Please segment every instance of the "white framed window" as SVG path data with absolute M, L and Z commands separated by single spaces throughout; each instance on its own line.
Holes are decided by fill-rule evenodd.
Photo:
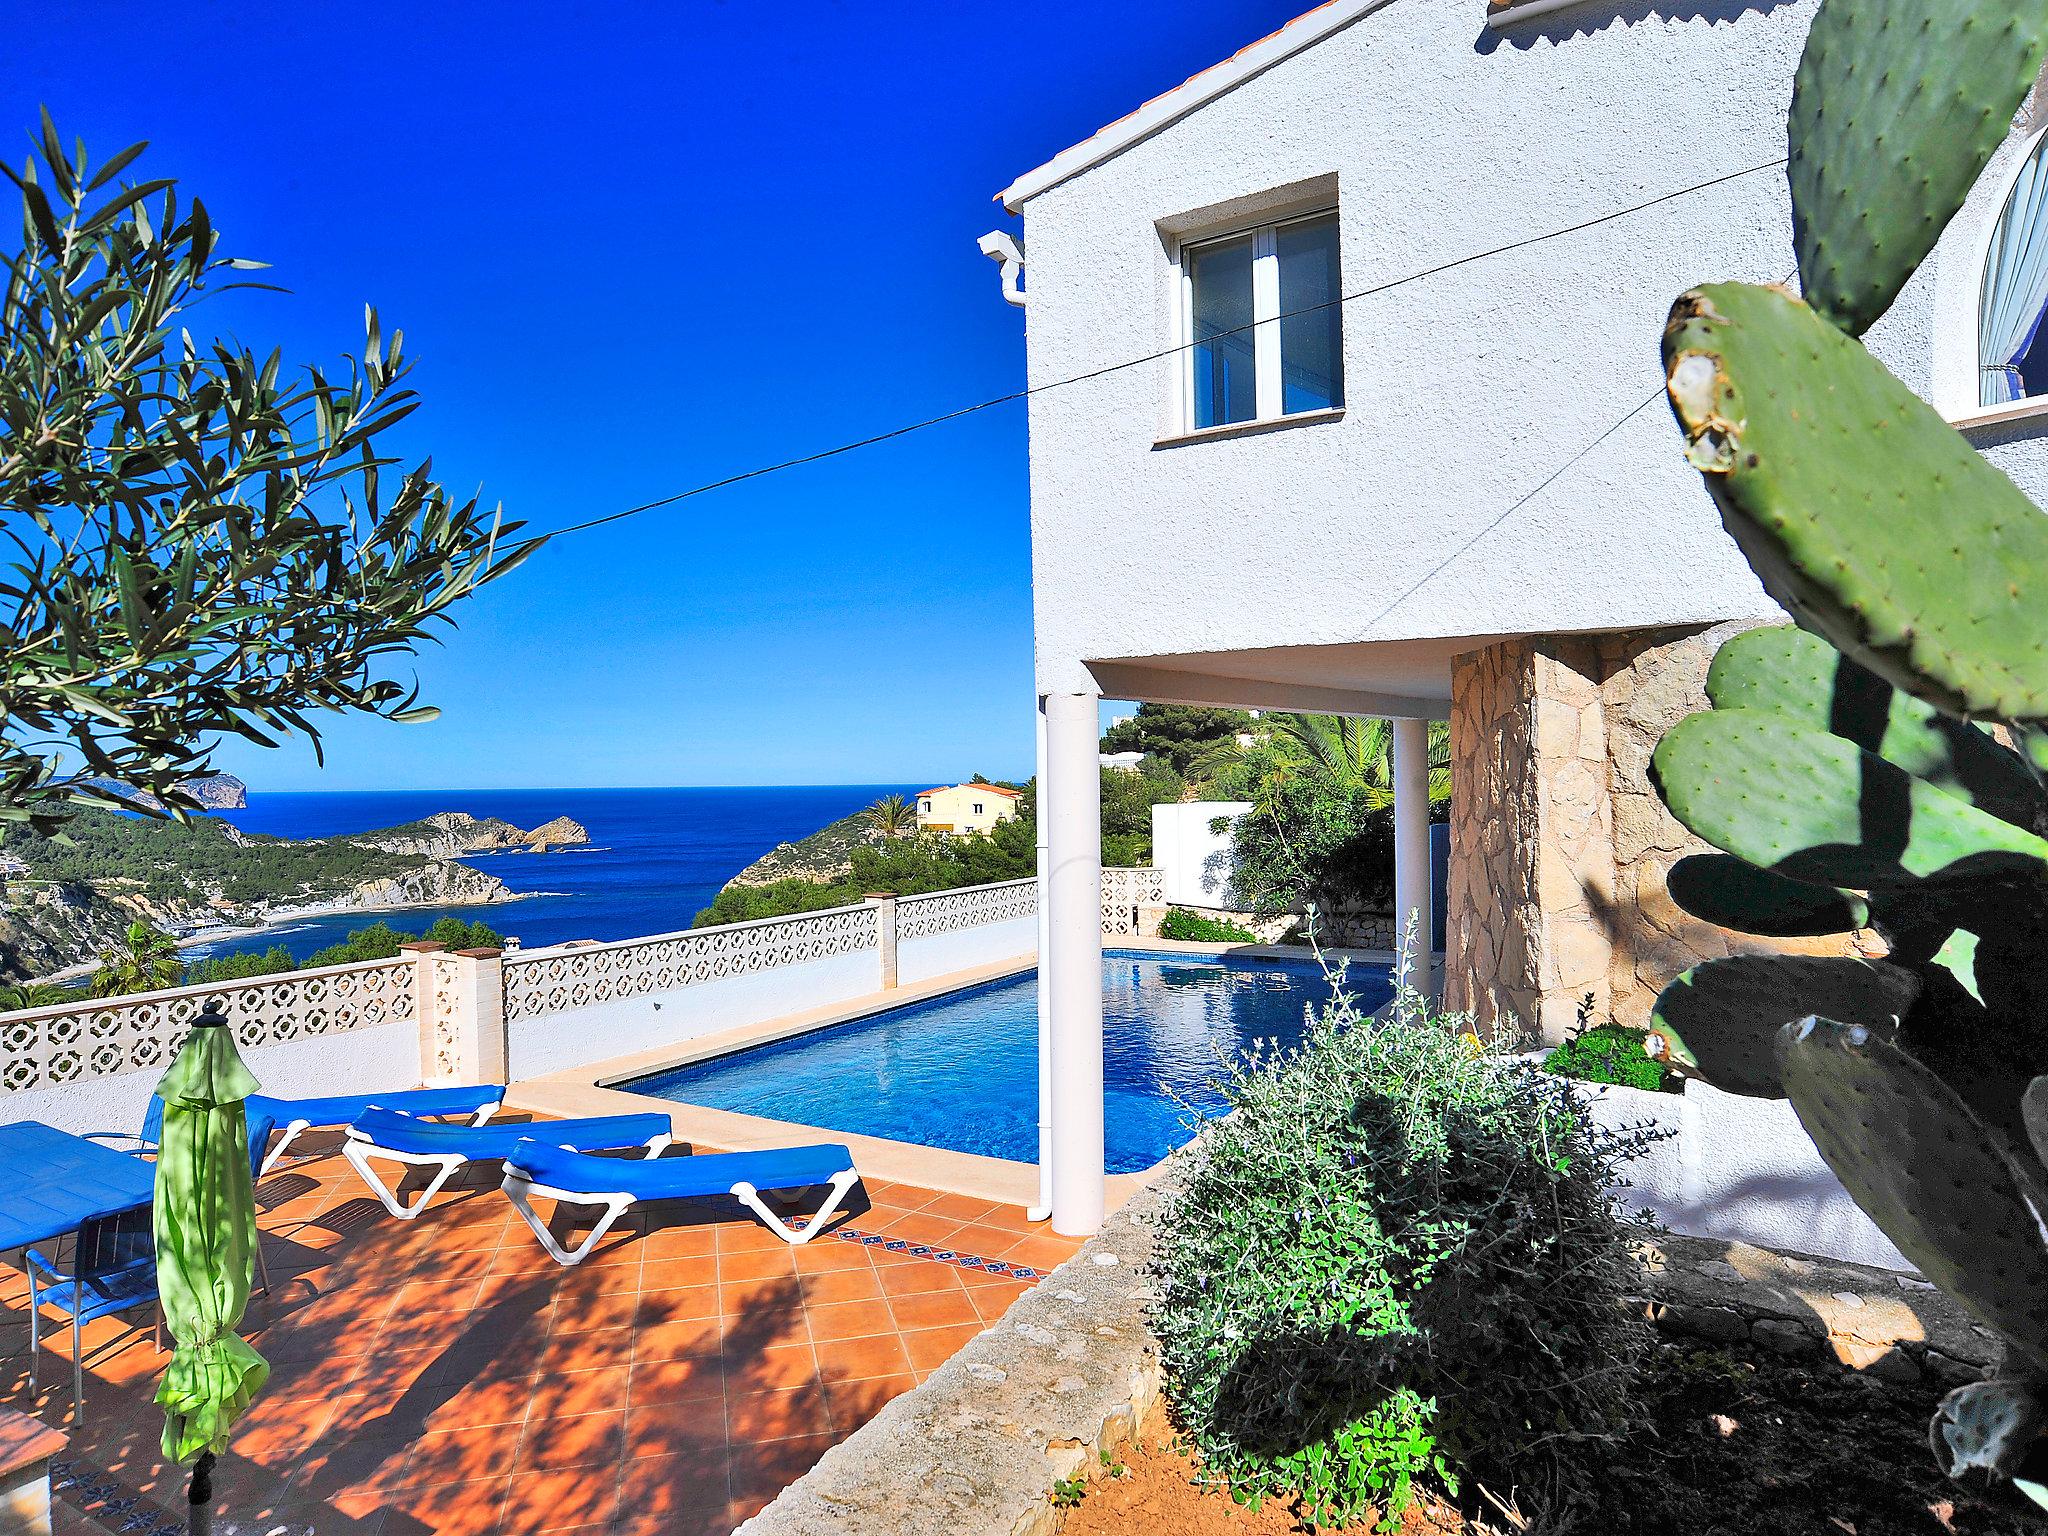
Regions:
M 1197 431 L 1335 409 L 1343 404 L 1342 322 L 1336 211 L 1324 210 L 1212 239 L 1186 242 L 1180 248 L 1182 327 L 1187 341 L 1183 409 L 1184 430 Z
M 2038 134 L 2017 166 L 1987 246 L 1978 296 L 1978 403 L 1990 409 L 2048 397 L 2048 330 L 2048 230 L 2048 138 Z
M 983 814 L 984 808 L 983 803 L 979 802 L 973 803 L 972 812 L 977 816 Z
M 928 799 L 921 800 L 921 811 L 924 815 L 932 813 L 932 801 Z

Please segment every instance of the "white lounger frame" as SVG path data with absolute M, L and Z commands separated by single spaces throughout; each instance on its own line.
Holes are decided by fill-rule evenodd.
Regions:
M 282 1158 L 291 1142 L 302 1132 L 312 1127 L 316 1123 L 305 1119 L 294 1119 L 278 1129 L 278 1138 L 267 1151 L 257 1176 L 267 1175 Z M 485 1125 L 502 1106 L 502 1099 L 480 1107 L 468 1122 L 472 1127 Z M 453 1118 L 447 1115 L 417 1117 L 426 1120 L 448 1122 Z
M 489 1160 L 462 1152 L 408 1152 L 383 1147 L 351 1127 L 341 1151 L 391 1214 L 403 1220 L 415 1219 L 458 1169 L 473 1161 Z M 397 1198 L 396 1185 L 403 1182 L 403 1173 L 388 1187 L 369 1166 L 374 1158 L 404 1165 L 431 1167 L 437 1170 L 409 1206 Z M 658 1157 L 673 1141 L 672 1135 L 663 1132 L 645 1142 L 646 1158 Z M 579 1150 L 564 1143 L 565 1150 Z
M 562 1189 L 535 1183 L 508 1165 L 502 1184 L 503 1191 L 550 1256 L 559 1264 L 570 1268 L 580 1263 L 623 1214 L 644 1197 L 626 1193 L 605 1194 Z M 828 1198 L 802 1229 L 793 1228 L 771 1210 L 754 1184 L 743 1181 L 734 1183 L 728 1191 L 763 1220 L 770 1230 L 792 1246 L 803 1245 L 822 1230 L 860 1176 L 851 1166 L 830 1177 Z M 602 1215 L 581 1243 L 565 1250 L 530 1204 L 535 1195 L 561 1203 L 599 1207 Z M 818 1185 L 791 1186 L 801 1191 Z

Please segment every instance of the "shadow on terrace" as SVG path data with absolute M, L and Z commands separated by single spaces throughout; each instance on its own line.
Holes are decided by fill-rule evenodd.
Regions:
M 723 1533 L 762 1507 L 827 1449 L 929 1373 L 1010 1304 L 1025 1282 L 839 1235 L 852 1230 L 1047 1269 L 1074 1249 L 1005 1206 L 877 1181 L 813 1243 L 792 1250 L 737 1208 L 706 1202 L 655 1209 L 636 1229 L 623 1224 L 576 1270 L 554 1265 L 484 1174 L 442 1193 L 417 1223 L 389 1219 L 329 1144 L 313 1149 L 258 1185 L 259 1206 L 275 1293 L 253 1300 L 246 1328 L 274 1370 L 215 1475 L 220 1517 L 336 1536 L 454 1536 L 543 1531 Z M 69 1529 L 183 1530 L 184 1473 L 158 1455 L 161 1416 L 150 1398 L 166 1357 L 153 1346 L 148 1310 L 90 1326 L 84 1427 L 72 1425 L 67 1330 L 40 1351 L 38 1392 L 28 1382 L 25 1282 L 11 1271 L 0 1288 L 0 1405 L 27 1410 L 72 1435 L 60 1489 Z

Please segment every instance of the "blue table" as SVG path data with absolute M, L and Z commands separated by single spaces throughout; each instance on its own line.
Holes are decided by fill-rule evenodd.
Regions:
M 33 1120 L 0 1125 L 0 1251 L 41 1242 L 78 1229 L 88 1221 L 150 1204 L 154 1191 L 153 1163 Z

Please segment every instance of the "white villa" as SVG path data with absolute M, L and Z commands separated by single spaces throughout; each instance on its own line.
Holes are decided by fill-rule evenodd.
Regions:
M 1716 627 L 1774 615 L 1682 454 L 1663 396 L 1658 340 L 1671 301 L 1697 281 L 1791 277 L 1784 113 L 1814 0 L 1332 0 L 1021 175 L 1000 196 L 1023 227 L 982 240 L 1026 314 L 1037 679 L 1044 736 L 1041 825 L 1048 835 L 1043 994 L 1051 1043 L 1051 1204 L 1059 1231 L 1092 1231 L 1103 1213 L 1096 727 L 1102 698 L 1394 716 L 1397 722 L 1398 907 L 1428 922 L 1425 722 L 1451 721 L 1455 785 L 1445 950 L 1447 1003 L 1496 1024 L 1555 1038 L 1584 994 L 1631 1022 L 1678 970 L 1736 941 L 1675 912 L 1662 875 L 1692 845 L 1655 799 L 1644 770 L 1661 730 L 1697 706 Z M 1869 344 L 2037 497 L 2048 500 L 2048 345 L 2031 352 L 2048 285 L 2038 91 L 1969 205 Z
M 985 834 L 1000 823 L 1016 818 L 1022 795 L 1016 790 L 984 781 L 925 789 L 915 797 L 915 814 L 919 830 L 953 834 Z

